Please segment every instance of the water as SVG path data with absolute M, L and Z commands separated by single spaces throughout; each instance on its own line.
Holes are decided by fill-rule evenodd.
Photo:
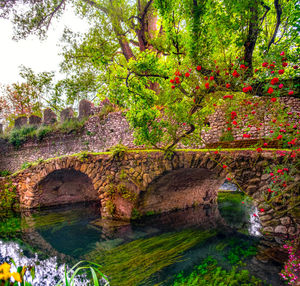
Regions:
M 33 286 L 54 285 L 63 275 L 65 264 L 71 266 L 82 260 L 92 261 L 102 265 L 101 271 L 107 275 L 111 285 L 121 286 L 140 285 L 174 285 L 177 275 L 182 272 L 184 277 L 188 277 L 193 271 L 194 267 L 202 263 L 209 256 L 217 261 L 218 265 L 228 272 L 241 258 L 244 264 L 242 268 L 247 269 L 250 273 L 272 285 L 281 285 L 278 274 L 280 266 L 270 262 L 264 263 L 257 260 L 253 252 L 260 243 L 261 237 L 259 230 L 260 226 L 259 219 L 251 215 L 256 211 L 250 201 L 236 193 L 219 196 L 219 204 L 215 207 L 199 206 L 184 210 L 179 210 L 171 213 L 147 217 L 134 223 L 115 222 L 101 219 L 97 204 L 80 204 L 31 212 L 23 212 L 18 214 L 2 216 L 0 224 L 0 259 L 13 258 L 17 265 L 36 265 L 36 277 L 33 281 Z M 88 285 L 84 278 L 79 278 L 76 285 Z M 191 285 L 189 284 L 175 284 L 179 285 Z

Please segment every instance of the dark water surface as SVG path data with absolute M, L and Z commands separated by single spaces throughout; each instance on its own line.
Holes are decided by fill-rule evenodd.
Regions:
M 178 210 L 168 214 L 157 215 L 148 217 L 130 224 L 105 220 L 101 219 L 98 204 L 80 204 L 30 212 L 23 212 L 18 214 L 2 216 L 0 223 L 0 259 L 13 258 L 17 265 L 36 264 L 37 274 L 33 285 L 54 285 L 64 273 L 64 263 L 71 266 L 81 260 L 92 261 L 102 265 L 101 271 L 107 275 L 111 285 L 121 286 L 140 285 L 174 285 L 175 278 L 180 272 L 187 276 L 192 272 L 194 267 L 200 264 L 209 256 L 217 260 L 219 266 L 228 271 L 241 259 L 244 264 L 243 268 L 267 283 L 258 285 L 282 285 L 279 279 L 278 273 L 281 267 L 270 262 L 264 263 L 259 261 L 252 252 L 260 244 L 259 221 L 252 214 L 256 211 L 250 202 L 239 194 L 228 194 L 219 196 L 219 206 L 209 207 L 201 205 L 185 210 Z M 77 285 L 87 285 L 87 282 L 78 282 Z

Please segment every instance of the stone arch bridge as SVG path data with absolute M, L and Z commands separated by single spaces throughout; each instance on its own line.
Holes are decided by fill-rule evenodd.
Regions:
M 198 150 L 190 151 L 177 151 L 172 159 L 166 159 L 161 151 L 128 151 L 121 157 L 114 157 L 109 153 L 83 153 L 42 161 L 14 174 L 11 178 L 16 187 L 20 197 L 20 203 L 23 208 L 36 208 L 83 201 L 99 200 L 102 217 L 127 220 L 138 215 L 144 215 L 148 213 L 165 212 L 177 209 L 182 209 L 199 204 L 212 205 L 216 203 L 218 189 L 228 177 L 251 197 L 259 211 L 262 207 L 264 212 L 258 212 L 261 221 L 265 231 L 272 233 L 296 233 L 300 223 L 290 214 L 278 217 L 273 209 L 267 206 L 264 202 L 271 176 L 263 173 L 265 166 L 274 163 L 274 154 L 270 150 L 260 153 L 248 151 L 224 151 L 217 153 Z M 230 162 L 226 159 L 230 157 Z

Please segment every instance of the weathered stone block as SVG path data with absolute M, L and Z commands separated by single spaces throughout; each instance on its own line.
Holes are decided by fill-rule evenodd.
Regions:
M 287 228 L 285 226 L 281 225 L 277 226 L 275 228 L 275 233 L 281 233 L 286 234 L 287 232 Z
M 20 128 L 25 125 L 27 124 L 27 118 L 26 116 L 22 116 L 15 119 L 15 128 Z
M 34 115 L 31 115 L 29 118 L 29 123 L 30 125 L 39 126 L 42 122 L 42 118 L 38 116 Z
M 93 114 L 92 108 L 93 106 L 93 104 L 89 101 L 85 99 L 82 99 L 79 104 L 79 114 L 78 118 L 81 119 L 87 117 L 88 117 Z
M 72 108 L 70 107 L 68 108 L 67 108 L 61 111 L 60 116 L 60 121 L 63 122 L 70 119 L 74 118 L 74 112 Z
M 49 125 L 53 124 L 57 121 L 57 117 L 55 113 L 49 108 L 48 108 L 44 110 L 44 124 Z

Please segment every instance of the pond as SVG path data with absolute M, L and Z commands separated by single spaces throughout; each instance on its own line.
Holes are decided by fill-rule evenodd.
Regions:
M 131 223 L 118 222 L 101 219 L 98 203 L 69 205 L 48 209 L 2 215 L 0 225 L 0 262 L 12 257 L 17 265 L 36 265 L 36 276 L 33 282 L 35 286 L 54 285 L 63 275 L 65 265 L 73 266 L 77 261 L 86 260 L 101 264 L 101 270 L 108 278 L 111 286 L 150 285 L 242 285 L 281 285 L 279 277 L 281 266 L 273 262 L 259 261 L 255 255 L 261 241 L 259 218 L 252 216 L 256 211 L 249 199 L 237 192 L 219 192 L 218 206 L 210 206 L 200 205 L 184 210 L 176 210 L 170 213 L 157 215 L 150 213 L 144 218 Z M 77 285 L 87 285 L 87 281 L 78 279 Z

